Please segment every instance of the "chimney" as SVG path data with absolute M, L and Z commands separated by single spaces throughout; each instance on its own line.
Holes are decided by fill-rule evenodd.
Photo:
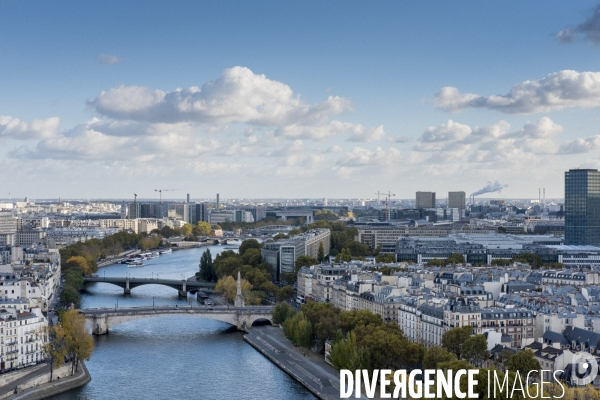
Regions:
M 190 201 L 190 195 L 188 192 L 187 197 L 187 202 L 189 205 Z

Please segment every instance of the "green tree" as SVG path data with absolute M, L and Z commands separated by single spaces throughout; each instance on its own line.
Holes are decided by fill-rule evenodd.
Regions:
M 390 324 L 358 326 L 353 331 L 356 335 L 357 341 L 357 345 L 366 349 L 369 355 L 369 370 L 390 368 L 395 369 L 401 365 L 407 366 L 409 353 L 405 351 L 408 348 L 409 342 L 403 335 L 397 324 L 388 323 Z
M 378 245 L 372 252 L 372 256 L 378 256 L 380 251 L 381 251 L 382 247 L 382 245 Z
M 239 254 L 240 256 L 244 256 L 244 255 L 248 249 L 255 249 L 259 251 L 259 254 L 262 247 L 262 245 L 255 239 L 245 239 L 241 244 L 239 248 Z
M 486 338 L 482 335 L 474 335 L 476 336 L 471 336 L 462 344 L 461 349 L 461 356 L 472 365 L 478 367 L 482 366 L 485 361 L 490 358 L 490 354 L 487 348 L 487 342 Z
M 356 336 L 353 332 L 349 332 L 346 339 L 339 340 L 333 344 L 330 355 L 330 360 L 334 368 L 338 370 L 347 369 L 354 371 L 358 369 L 367 369 L 369 364 L 369 358 L 368 353 L 365 348 L 359 348 L 356 343 Z
M 370 250 L 368 245 L 360 243 L 360 242 L 352 240 L 347 246 L 348 250 L 349 249 L 352 256 L 367 256 L 371 254 Z
M 344 332 L 348 332 L 360 326 L 373 325 L 377 326 L 383 324 L 383 320 L 380 314 L 375 314 L 368 310 L 352 310 L 348 311 L 341 311 L 339 314 L 339 328 Z
M 513 371 L 527 372 L 535 370 L 540 371 L 541 367 L 533 352 L 530 350 L 518 351 L 511 356 L 508 362 L 508 370 Z M 534 373 L 534 378 L 539 378 L 539 373 Z
M 65 285 L 60 295 L 60 299 L 61 303 L 66 304 L 70 304 L 70 303 L 74 304 L 75 307 L 78 308 L 80 303 L 80 297 L 79 293 L 76 289 L 69 285 Z
M 64 274 L 65 284 L 66 285 L 70 286 L 73 288 L 78 291 L 83 287 L 84 281 L 81 271 L 78 269 L 70 269 Z
M 210 249 L 206 249 L 203 253 L 201 257 L 199 266 L 200 272 L 200 278 L 208 282 L 216 281 L 217 277 L 213 262 L 211 252 L 210 254 Z
M 397 260 L 395 260 L 395 256 L 394 254 L 386 253 L 384 254 L 379 254 L 379 255 L 375 257 L 376 262 L 379 263 L 393 263 Z
M 530 265 L 533 269 L 536 269 L 541 268 L 543 263 L 542 260 L 537 254 L 527 252 L 525 253 L 521 253 L 523 254 L 513 256 L 512 260 L 517 262 L 526 263 Z
M 283 286 L 277 291 L 276 296 L 279 301 L 284 301 L 290 299 L 294 296 L 294 290 L 292 286 Z
M 445 260 L 446 264 L 464 264 L 465 262 L 465 260 L 464 255 L 463 255 L 459 253 L 451 253 L 451 255 Z
M 318 252 L 318 256 L 317 259 L 319 263 L 321 263 L 325 257 L 324 248 L 324 246 L 322 240 L 319 244 Z
M 447 350 L 438 346 L 432 346 L 426 350 L 423 360 L 423 369 L 437 369 L 438 363 L 445 362 L 454 361 L 457 359 L 455 355 Z
M 281 302 L 276 305 L 273 310 L 272 314 L 273 320 L 273 324 L 280 325 L 284 323 L 288 318 L 292 318 L 297 313 L 289 304 L 285 302 Z
M 303 318 L 298 321 L 298 322 L 295 334 L 296 343 L 301 347 L 305 348 L 309 351 L 313 344 L 313 339 L 312 328 L 310 322 Z
M 511 262 L 509 259 L 499 258 L 500 259 L 496 259 L 492 260 L 491 265 L 494 266 L 508 266 L 512 263 Z
M 352 255 L 349 249 L 345 248 L 342 248 L 341 252 L 335 257 L 335 262 L 348 262 L 352 260 Z
M 317 265 L 319 262 L 314 258 L 306 255 L 302 255 L 297 258 L 297 259 L 295 263 L 295 272 L 296 276 L 301 267 L 308 266 Z
M 460 327 L 451 329 L 444 333 L 442 337 L 442 347 L 446 349 L 452 353 L 460 360 L 462 357 L 462 346 L 468 338 L 472 335 L 473 329 L 471 326 Z
M 255 267 L 261 264 L 262 258 L 261 252 L 260 249 L 254 248 L 249 248 L 244 251 L 245 252 L 241 255 L 242 261 L 245 265 L 249 265 Z

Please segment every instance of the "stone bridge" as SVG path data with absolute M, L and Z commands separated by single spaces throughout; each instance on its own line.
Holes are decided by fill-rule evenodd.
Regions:
M 112 284 L 123 288 L 125 294 L 130 294 L 132 289 L 139 286 L 151 284 L 157 284 L 171 287 L 178 290 L 179 296 L 186 297 L 188 292 L 204 289 L 213 289 L 216 285 L 215 283 L 211 283 L 185 280 L 175 280 L 152 278 L 109 277 L 98 276 L 98 277 L 84 277 L 84 283 L 95 283 L 99 282 Z
M 253 323 L 259 320 L 266 320 L 272 323 L 272 306 L 247 306 L 238 307 L 216 306 L 212 307 L 208 306 L 157 306 L 122 308 L 103 308 L 83 309 L 79 312 L 84 314 L 92 329 L 93 334 L 100 335 L 108 333 L 111 328 L 119 324 L 142 319 L 163 316 L 185 316 L 207 318 L 224 322 L 237 327 L 240 331 L 251 327 Z

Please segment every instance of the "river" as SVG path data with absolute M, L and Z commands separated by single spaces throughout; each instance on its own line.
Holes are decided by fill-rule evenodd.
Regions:
M 316 399 L 311 393 L 255 350 L 243 340 L 243 335 L 230 325 L 217 321 L 195 317 L 173 316 L 139 320 L 115 326 L 108 335 L 95 337 L 95 349 L 92 357 L 86 364 L 93 380 L 81 388 L 53 397 L 54 400 L 155 399 L 292 399 Z M 212 246 L 201 248 L 177 251 L 146 262 L 141 268 L 132 268 L 119 264 L 102 268 L 98 275 L 149 278 L 183 279 L 192 276 L 197 272 L 201 254 L 208 248 L 214 257 L 228 246 Z M 133 289 L 130 295 L 124 297 L 122 288 L 108 284 L 97 283 L 89 286 L 82 296 L 82 308 L 117 306 L 134 306 L 176 304 L 187 304 L 196 298 L 180 299 L 175 289 L 159 285 L 146 285 Z

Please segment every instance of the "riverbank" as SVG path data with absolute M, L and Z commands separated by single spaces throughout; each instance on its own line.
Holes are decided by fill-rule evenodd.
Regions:
M 50 375 L 49 367 L 41 369 L 38 373 L 23 382 L 19 381 L 15 382 L 18 393 L 14 394 L 15 389 L 11 388 L 11 393 L 6 393 L 0 397 L 3 400 L 36 400 L 43 399 L 75 389 L 83 386 L 91 381 L 91 377 L 84 362 L 80 362 L 80 368 L 73 376 L 69 375 L 71 370 L 71 364 L 66 364 L 58 368 L 53 370 L 53 381 L 49 383 Z
M 328 400 L 339 399 L 339 392 L 340 383 L 337 371 L 316 355 L 307 357 L 302 353 L 285 338 L 281 329 L 270 326 L 252 327 L 243 339 L 281 369 L 300 383 L 318 398 L 322 400 Z
M 133 251 L 128 251 L 121 254 L 112 258 L 106 259 L 98 263 L 98 269 L 99 269 L 113 265 L 118 264 L 129 256 L 141 253 L 141 250 L 131 250 Z M 170 249 L 175 252 L 176 251 L 185 250 L 210 246 L 214 246 L 214 243 L 210 242 L 190 242 L 183 241 L 179 242 L 173 242 L 170 244 L 174 244 L 177 246 Z

